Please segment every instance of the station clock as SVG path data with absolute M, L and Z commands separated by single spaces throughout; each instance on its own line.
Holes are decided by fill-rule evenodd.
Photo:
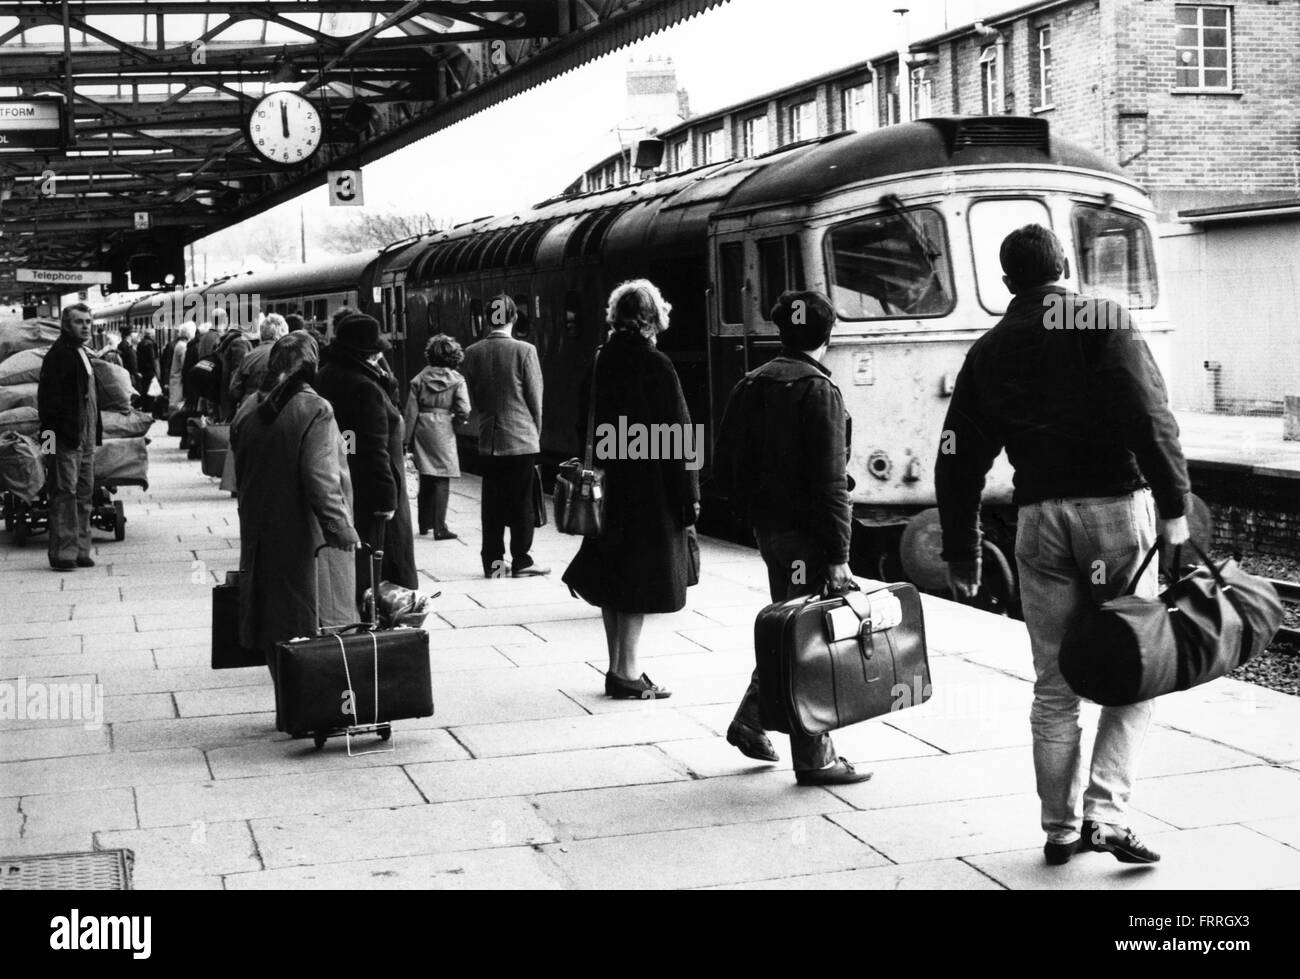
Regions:
M 270 163 L 284 167 L 302 164 L 312 156 L 322 144 L 323 126 L 320 113 L 311 101 L 298 93 L 290 91 L 270 92 L 256 103 L 249 116 L 247 124 L 247 137 L 253 150 Z

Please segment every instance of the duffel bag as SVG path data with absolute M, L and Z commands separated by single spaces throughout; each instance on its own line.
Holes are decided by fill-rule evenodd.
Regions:
M 148 462 L 147 441 L 144 437 L 107 439 L 95 450 L 93 466 L 95 484 L 113 485 L 126 484 L 148 487 Z
M 132 409 L 125 411 L 101 411 L 102 434 L 104 439 L 117 438 L 133 438 L 146 436 L 154 421 L 153 415 L 139 410 Z
M 9 431 L 0 433 L 0 485 L 27 503 L 34 502 L 45 485 L 46 473 L 45 461 L 34 438 L 15 432 Z
M 815 736 L 895 711 L 918 705 L 930 698 L 932 690 L 920 597 L 914 585 L 897 582 L 867 594 L 855 589 L 841 594 L 816 594 L 770 605 L 758 614 L 755 624 L 755 649 L 759 676 L 761 721 L 764 729 Z
M 1282 607 L 1272 583 L 1244 572 L 1232 559 L 1216 567 L 1194 541 L 1190 544 L 1203 564 L 1173 583 L 1154 600 L 1133 595 L 1137 583 L 1160 549 L 1156 541 L 1124 594 L 1084 613 L 1068 628 L 1059 652 L 1059 667 L 1072 691 L 1103 706 L 1125 706 L 1202 684 L 1225 675 L 1260 653 L 1272 639 L 1282 621 Z M 1179 567 L 1177 548 L 1173 566 Z

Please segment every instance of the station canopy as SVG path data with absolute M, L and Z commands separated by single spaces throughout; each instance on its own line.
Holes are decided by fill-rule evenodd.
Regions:
M 18 269 L 109 271 L 114 291 L 127 287 L 126 271 L 138 289 L 184 281 L 183 246 L 324 183 L 328 171 L 359 167 L 535 85 L 727 0 L 46 0 L 0 0 L 0 303 L 40 288 Z M 244 129 L 252 108 L 264 94 L 289 89 L 310 99 L 325 124 L 323 144 L 304 164 L 280 169 L 253 152 Z

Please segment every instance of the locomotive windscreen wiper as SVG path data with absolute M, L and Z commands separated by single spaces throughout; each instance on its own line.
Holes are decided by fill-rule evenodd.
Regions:
M 880 199 L 881 204 L 889 210 L 890 214 L 904 225 L 908 230 L 914 244 L 919 248 L 933 272 L 935 260 L 943 257 L 943 252 L 937 249 L 926 232 L 911 217 L 907 212 L 900 198 L 895 194 L 884 194 Z

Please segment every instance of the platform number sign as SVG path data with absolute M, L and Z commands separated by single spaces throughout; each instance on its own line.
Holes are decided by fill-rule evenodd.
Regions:
M 331 206 L 363 206 L 364 202 L 362 174 L 360 169 L 328 171 L 328 177 L 327 182 L 330 195 L 329 202 Z

